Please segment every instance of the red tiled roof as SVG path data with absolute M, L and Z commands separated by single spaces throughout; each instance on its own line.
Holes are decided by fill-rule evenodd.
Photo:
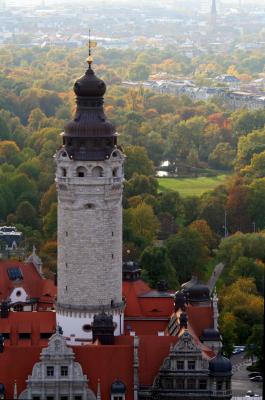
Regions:
M 38 272 L 33 264 L 28 264 L 22 263 L 18 261 L 12 260 L 5 261 L 0 261 L 0 301 L 7 300 L 14 288 L 19 286 L 24 288 L 24 289 L 30 298 L 36 298 L 43 302 L 53 304 L 56 294 L 57 290 L 52 280 L 42 278 Z M 7 271 L 11 267 L 17 267 L 21 269 L 23 276 L 23 280 L 18 281 L 14 281 L 10 280 Z
M 152 291 L 148 284 L 141 280 L 135 281 L 123 281 L 123 295 L 126 301 L 125 316 L 126 317 L 169 317 L 172 312 L 173 308 L 174 301 L 172 297 L 164 297 L 163 295 L 154 297 L 139 297 L 142 295 Z
M 89 385 L 95 394 L 97 391 L 97 385 L 98 379 L 100 379 L 101 385 L 101 393 L 102 399 L 109 399 L 110 386 L 118 377 L 127 387 L 126 399 L 133 400 L 133 337 L 127 337 L 126 344 L 118 344 L 120 341 L 116 341 L 117 344 L 110 346 L 95 345 L 79 346 L 73 348 L 76 355 L 76 360 L 82 365 L 83 371 L 87 376 L 89 380 Z
M 151 385 L 153 382 L 155 377 L 158 373 L 164 358 L 168 356 L 171 344 L 175 344 L 178 339 L 177 337 L 169 336 L 160 337 L 156 336 L 141 336 L 139 339 L 139 365 L 140 385 Z
M 20 346 L 5 346 L 4 352 L 0 354 L 0 382 L 5 385 L 7 399 L 12 399 L 14 392 L 14 382 L 17 382 L 18 395 L 26 388 L 26 381 L 29 375 L 31 375 L 33 366 L 39 360 L 42 347 L 40 346 L 30 346 L 30 352 L 28 348 Z
M 206 328 L 211 328 L 213 325 L 213 311 L 211 305 L 201 306 L 193 306 L 189 304 L 187 307 L 187 311 L 188 319 L 189 323 L 194 331 L 197 337 L 200 338 L 202 334 L 202 331 Z
M 55 332 L 56 324 L 56 316 L 55 312 L 49 311 L 45 311 L 41 312 L 10 312 L 8 318 L 0 318 L 0 333 L 10 333 L 10 340 L 5 340 L 5 347 L 12 345 L 17 346 L 23 344 L 23 346 L 28 345 L 28 346 L 40 344 L 40 333 L 46 333 Z M 18 333 L 31 333 L 31 339 L 19 339 Z M 44 345 L 49 341 L 45 340 Z

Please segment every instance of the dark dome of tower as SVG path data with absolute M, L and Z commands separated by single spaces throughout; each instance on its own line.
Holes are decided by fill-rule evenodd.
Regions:
M 231 375 L 232 367 L 232 365 L 229 359 L 228 359 L 221 354 L 218 354 L 217 356 L 210 360 L 209 365 L 209 370 L 211 375 L 222 376 L 226 376 Z
M 84 75 L 75 82 L 74 86 L 74 90 L 75 94 L 79 97 L 103 97 L 106 91 L 106 86 L 105 82 L 97 77 L 94 72 L 91 68 L 89 68 Z
M 111 394 L 124 394 L 126 391 L 126 387 L 124 383 L 118 379 L 117 379 L 112 383 L 111 388 Z
M 185 294 L 190 302 L 199 302 L 208 301 L 210 298 L 210 291 L 208 286 L 202 282 L 201 282 L 195 277 L 193 277 L 190 281 L 186 283 L 181 286 L 182 290 Z
M 101 313 L 94 316 L 93 325 L 93 326 L 100 327 L 98 326 L 105 327 L 113 326 L 113 316 L 111 315 L 109 315 L 104 312 Z
M 219 341 L 220 339 L 220 335 L 219 331 L 213 328 L 207 328 L 203 330 L 202 335 L 201 337 L 202 341 Z

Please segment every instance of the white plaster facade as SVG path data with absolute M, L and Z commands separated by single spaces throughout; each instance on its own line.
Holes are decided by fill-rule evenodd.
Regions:
M 116 324 L 115 335 L 123 334 L 122 268 L 122 204 L 123 170 L 124 155 L 116 147 L 110 157 L 103 161 L 77 161 L 69 158 L 64 149 L 59 150 L 55 157 L 57 166 L 56 179 L 58 195 L 58 288 L 57 311 L 57 323 L 62 327 L 65 337 L 72 343 L 78 344 L 91 339 L 91 332 L 82 328 L 92 323 L 94 315 L 104 310 L 107 314 L 113 314 L 113 319 Z
M 9 299 L 11 305 L 17 303 L 26 303 L 28 300 L 28 295 L 27 293 L 23 287 L 15 287 L 11 293 Z

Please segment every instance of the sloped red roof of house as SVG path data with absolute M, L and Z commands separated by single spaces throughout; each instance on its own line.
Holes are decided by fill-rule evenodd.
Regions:
M 35 363 L 39 361 L 41 351 L 43 346 L 37 345 L 39 346 L 30 346 L 30 349 L 22 346 L 5 346 L 4 352 L 0 354 L 0 382 L 5 385 L 6 395 L 6 399 L 12 399 L 14 392 L 14 384 L 16 380 L 18 395 L 26 388 L 26 381 L 29 375 L 31 375 L 33 366 Z
M 190 304 L 187 307 L 187 309 L 188 321 L 197 337 L 200 338 L 204 329 L 207 328 L 212 328 L 213 326 L 213 310 L 211 305 L 199 306 L 194 306 Z
M 153 291 L 148 285 L 148 284 L 141 280 L 135 281 L 123 281 L 123 295 L 125 298 L 126 304 L 125 313 L 125 317 L 149 317 L 153 318 L 160 317 L 169 317 L 173 310 L 174 301 L 173 297 L 164 296 L 163 291 L 160 296 L 159 292 Z M 152 293 L 156 293 L 153 296 Z
M 165 357 L 169 355 L 170 346 L 178 341 L 178 337 L 168 336 L 161 337 L 152 335 L 148 336 L 148 335 L 139 337 L 139 365 L 140 385 L 151 385 L 159 371 Z
M 5 347 L 20 346 L 32 346 L 45 345 L 49 342 L 47 340 L 39 338 L 41 333 L 48 333 L 55 332 L 56 326 L 56 316 L 55 312 L 49 311 L 37 312 L 10 312 L 8 318 L 0 318 L 0 333 L 10 333 L 10 339 L 5 341 Z M 31 339 L 19 339 L 19 333 L 31 333 Z
M 12 292 L 16 287 L 23 287 L 26 292 L 30 298 L 35 298 L 45 303 L 49 303 L 53 304 L 57 291 L 57 289 L 53 281 L 49 279 L 45 279 L 39 274 L 37 270 L 33 264 L 27 264 L 14 260 L 8 260 L 6 261 L 0 261 L 0 301 L 7 300 Z M 13 281 L 9 279 L 8 272 L 8 268 L 16 267 L 20 269 L 23 275 L 23 279 L 18 281 Z
M 108 399 L 111 385 L 118 377 L 127 387 L 126 399 L 133 400 L 133 337 L 128 336 L 121 339 L 116 337 L 115 345 L 108 346 L 98 345 L 77 346 L 73 348 L 76 355 L 76 361 L 82 365 L 83 371 L 89 379 L 89 387 L 96 393 L 97 391 L 97 385 L 98 379 L 100 379 L 101 387 L 101 395 L 102 399 Z

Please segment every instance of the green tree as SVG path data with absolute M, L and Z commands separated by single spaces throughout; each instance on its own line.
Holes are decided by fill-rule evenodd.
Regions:
M 158 181 L 154 178 L 152 176 L 140 175 L 137 173 L 135 173 L 132 178 L 125 183 L 124 194 L 126 198 L 128 198 L 134 196 L 141 195 L 145 193 L 148 193 L 152 195 L 156 195 L 157 194 L 158 186 Z
M 210 153 L 209 158 L 209 162 L 211 166 L 217 169 L 225 170 L 229 170 L 232 168 L 236 152 L 235 151 L 231 146 L 229 143 L 218 143 L 213 151 Z
M 264 371 L 264 325 L 262 324 L 257 324 L 252 327 L 252 329 L 251 334 L 248 339 L 247 341 L 246 352 L 247 356 L 251 357 L 252 359 L 255 357 L 257 358 L 256 365 L 260 372 Z
M 10 140 L 11 136 L 11 133 L 9 128 L 4 119 L 0 116 L 0 140 Z
M 259 292 L 262 294 L 264 290 L 264 278 L 265 268 L 264 264 L 260 261 L 260 262 L 252 258 L 242 256 L 237 259 L 231 270 L 231 275 L 235 280 L 239 278 L 239 277 L 254 278 L 256 286 Z
M 129 179 L 133 176 L 134 172 L 142 175 L 153 176 L 155 171 L 154 172 L 154 167 L 152 162 L 148 157 L 145 148 L 138 146 L 128 146 L 126 147 L 125 148 L 125 152 L 127 159 L 126 158 L 125 169 L 125 179 Z
M 202 269 L 207 260 L 207 254 L 208 252 L 203 241 L 201 234 L 197 231 L 190 228 L 183 228 L 176 235 L 172 235 L 166 242 L 166 246 L 170 260 L 176 271 L 177 277 L 179 282 L 182 283 L 190 279 L 193 274 L 200 276 L 202 273 Z
M 150 67 L 148 65 L 141 63 L 136 63 L 131 65 L 128 71 L 128 78 L 134 81 L 143 81 L 148 79 L 151 71 Z
M 53 203 L 50 208 L 49 212 L 47 214 L 44 218 L 43 225 L 43 230 L 46 238 L 53 239 L 56 237 L 57 229 L 57 204 L 55 203 Z
M 265 227 L 265 178 L 260 178 L 262 179 L 257 179 L 252 182 L 250 186 L 249 203 L 249 210 L 251 218 L 257 229 L 264 229 Z
M 19 223 L 25 226 L 30 226 L 34 228 L 38 228 L 38 220 L 37 218 L 36 211 L 30 203 L 26 201 L 22 201 L 18 206 L 16 212 L 16 219 L 17 223 Z
M 0 163 L 8 163 L 12 164 L 16 166 L 20 163 L 21 160 L 20 155 L 20 150 L 16 143 L 13 141 L 2 140 L 4 141 L 0 141 Z
M 142 237 L 147 243 L 151 243 L 156 237 L 159 227 L 159 223 L 154 213 L 153 208 L 149 205 L 143 202 L 143 203 L 139 204 L 134 208 L 130 208 L 124 211 L 124 222 L 127 227 L 132 231 L 135 236 Z
M 224 353 L 229 358 L 232 354 L 233 348 L 234 346 L 237 342 L 237 336 L 236 332 L 237 324 L 237 319 L 232 312 L 223 312 L 222 314 L 221 312 L 219 323 L 220 321 L 220 332 L 222 336 L 222 341 Z
M 143 276 L 154 289 L 159 281 L 164 280 L 168 282 L 170 288 L 177 290 L 178 284 L 176 276 L 176 272 L 171 264 L 165 247 L 156 247 L 148 246 L 144 251 L 141 256 L 140 264 L 143 270 Z

